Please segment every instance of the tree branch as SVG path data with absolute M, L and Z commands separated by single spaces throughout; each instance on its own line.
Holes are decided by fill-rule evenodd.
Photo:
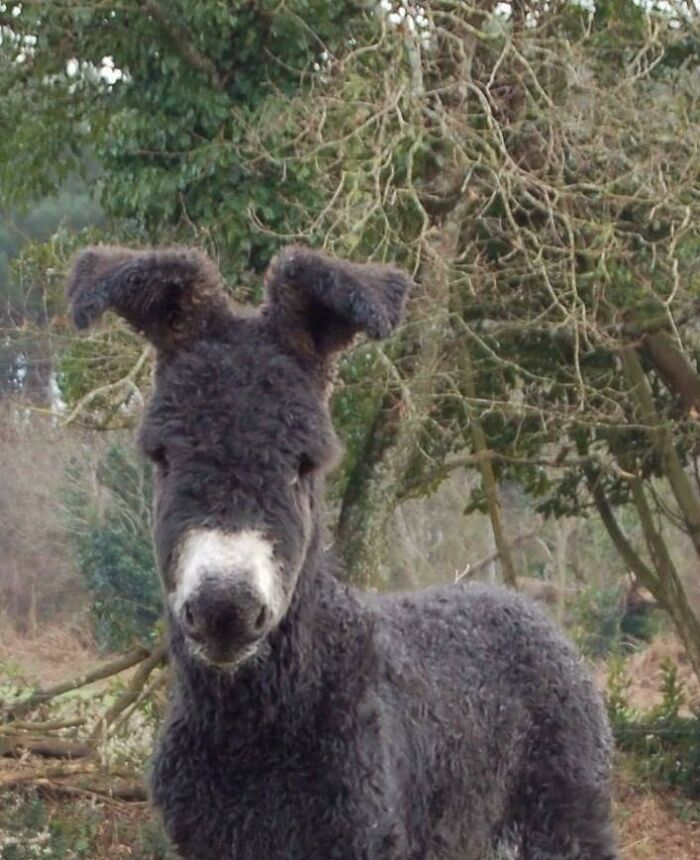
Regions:
M 643 341 L 647 353 L 659 375 L 669 390 L 680 399 L 685 412 L 696 418 L 700 418 L 700 376 L 692 365 L 688 358 L 675 344 L 672 339 L 665 331 L 659 330 L 646 336 Z
M 96 740 L 103 735 L 106 730 L 117 718 L 123 712 L 131 705 L 136 702 L 148 679 L 155 668 L 166 661 L 166 648 L 164 644 L 159 644 L 147 658 L 143 660 L 134 674 L 124 692 L 102 716 L 96 724 L 91 734 L 91 740 Z
M 400 493 L 400 499 L 404 500 L 420 494 L 422 489 L 434 487 L 441 480 L 447 478 L 448 474 L 458 469 L 478 466 L 481 460 L 485 459 L 509 465 L 521 465 L 545 467 L 558 469 L 579 468 L 595 465 L 603 471 L 608 472 L 616 477 L 628 482 L 635 478 L 634 474 L 621 468 L 618 464 L 610 462 L 595 454 L 582 457 L 515 457 L 492 449 L 488 449 L 478 454 L 470 454 L 453 458 L 440 465 L 426 475 L 417 478 L 405 484 Z
M 84 742 L 66 738 L 19 735 L 7 735 L 0 737 L 0 756 L 21 758 L 24 754 L 29 753 L 47 758 L 63 758 L 72 759 L 89 757 L 93 751 L 92 745 Z
M 150 347 L 146 346 L 142 351 L 138 359 L 125 376 L 120 379 L 91 390 L 81 397 L 64 421 L 65 425 L 69 425 L 75 420 L 85 407 L 98 397 L 123 388 L 126 388 L 131 394 L 138 393 L 138 388 L 136 384 L 136 380 L 151 353 Z
M 484 494 L 500 562 L 503 580 L 510 588 L 517 589 L 517 578 L 508 542 L 505 537 L 498 487 L 494 472 L 486 437 L 479 418 L 470 404 L 472 398 L 476 396 L 474 373 L 469 345 L 465 342 L 461 356 L 464 372 L 465 387 L 468 395 L 465 405 L 478 467 L 481 475 Z
M 143 0 L 142 7 L 159 25 L 173 46 L 190 66 L 208 76 L 218 90 L 223 90 L 224 84 L 214 63 L 194 46 L 191 33 L 183 26 L 173 20 L 157 0 Z
M 143 647 L 138 647 L 127 654 L 87 672 L 73 679 L 43 689 L 37 690 L 26 699 L 6 706 L 4 713 L 5 718 L 16 719 L 30 712 L 40 705 L 58 696 L 120 673 L 143 661 L 150 656 L 151 652 Z
M 665 605 L 664 595 L 654 571 L 645 563 L 632 546 L 620 527 L 603 489 L 600 482 L 600 477 L 593 469 L 587 468 L 586 473 L 587 483 L 595 504 L 604 526 L 615 547 L 625 564 L 640 582 L 652 593 L 659 603 Z
M 497 551 L 480 560 L 473 565 L 468 564 L 464 570 L 455 577 L 455 582 L 459 582 L 463 579 L 471 579 L 478 573 L 500 558 L 500 551 Z M 508 542 L 509 549 L 513 549 L 516 546 L 534 537 L 537 533 L 537 529 L 533 529 L 516 536 L 513 540 Z
M 700 500 L 694 492 L 688 475 L 684 469 L 668 428 L 660 419 L 646 376 L 635 347 L 628 346 L 619 351 L 625 378 L 630 388 L 630 395 L 636 403 L 647 430 L 650 441 L 662 461 L 664 471 L 684 519 L 696 553 L 700 558 Z

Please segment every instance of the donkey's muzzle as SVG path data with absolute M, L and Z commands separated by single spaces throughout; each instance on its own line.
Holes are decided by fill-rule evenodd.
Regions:
M 238 655 L 256 642 L 268 631 L 271 619 L 271 610 L 255 587 L 243 577 L 218 577 L 205 577 L 195 592 L 184 603 L 180 611 L 182 627 L 185 633 L 212 662 L 225 663 L 234 661 Z

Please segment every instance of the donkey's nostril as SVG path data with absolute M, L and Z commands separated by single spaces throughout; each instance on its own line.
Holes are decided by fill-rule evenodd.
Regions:
M 258 632 L 262 631 L 267 624 L 270 616 L 270 613 L 267 607 L 263 606 L 258 614 L 254 624 L 254 630 Z
M 261 638 L 270 629 L 273 613 L 256 588 L 242 576 L 209 575 L 201 584 L 181 605 L 180 618 L 182 630 L 189 639 L 204 647 L 208 653 L 219 655 L 229 655 Z
M 194 627 L 194 616 L 191 605 L 188 601 L 184 607 L 184 614 L 185 620 L 189 626 Z
M 183 609 L 183 621 L 188 635 L 195 640 L 201 640 L 202 636 L 200 630 L 198 630 L 197 615 L 193 606 L 192 599 L 185 602 Z

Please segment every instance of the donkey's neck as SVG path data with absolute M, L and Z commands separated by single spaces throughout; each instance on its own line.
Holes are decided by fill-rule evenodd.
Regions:
M 320 530 L 316 529 L 289 608 L 284 618 L 257 655 L 238 668 L 225 670 L 209 667 L 190 655 L 176 626 L 171 623 L 171 651 L 175 664 L 180 692 L 199 712 L 208 711 L 212 719 L 230 732 L 233 725 L 239 731 L 255 730 L 278 721 L 307 720 L 328 692 L 326 678 L 333 677 L 337 680 L 357 669 L 357 661 L 366 653 L 371 631 L 369 618 L 352 592 L 332 575 L 333 562 L 323 550 Z

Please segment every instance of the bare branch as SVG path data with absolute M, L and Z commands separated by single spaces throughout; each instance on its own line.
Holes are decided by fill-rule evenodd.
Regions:
M 150 657 L 152 652 L 145 648 L 140 646 L 128 653 L 74 678 L 34 692 L 26 699 L 13 704 L 6 705 L 4 711 L 5 718 L 14 719 L 21 717 L 54 698 L 63 694 L 116 675 L 144 661 Z

